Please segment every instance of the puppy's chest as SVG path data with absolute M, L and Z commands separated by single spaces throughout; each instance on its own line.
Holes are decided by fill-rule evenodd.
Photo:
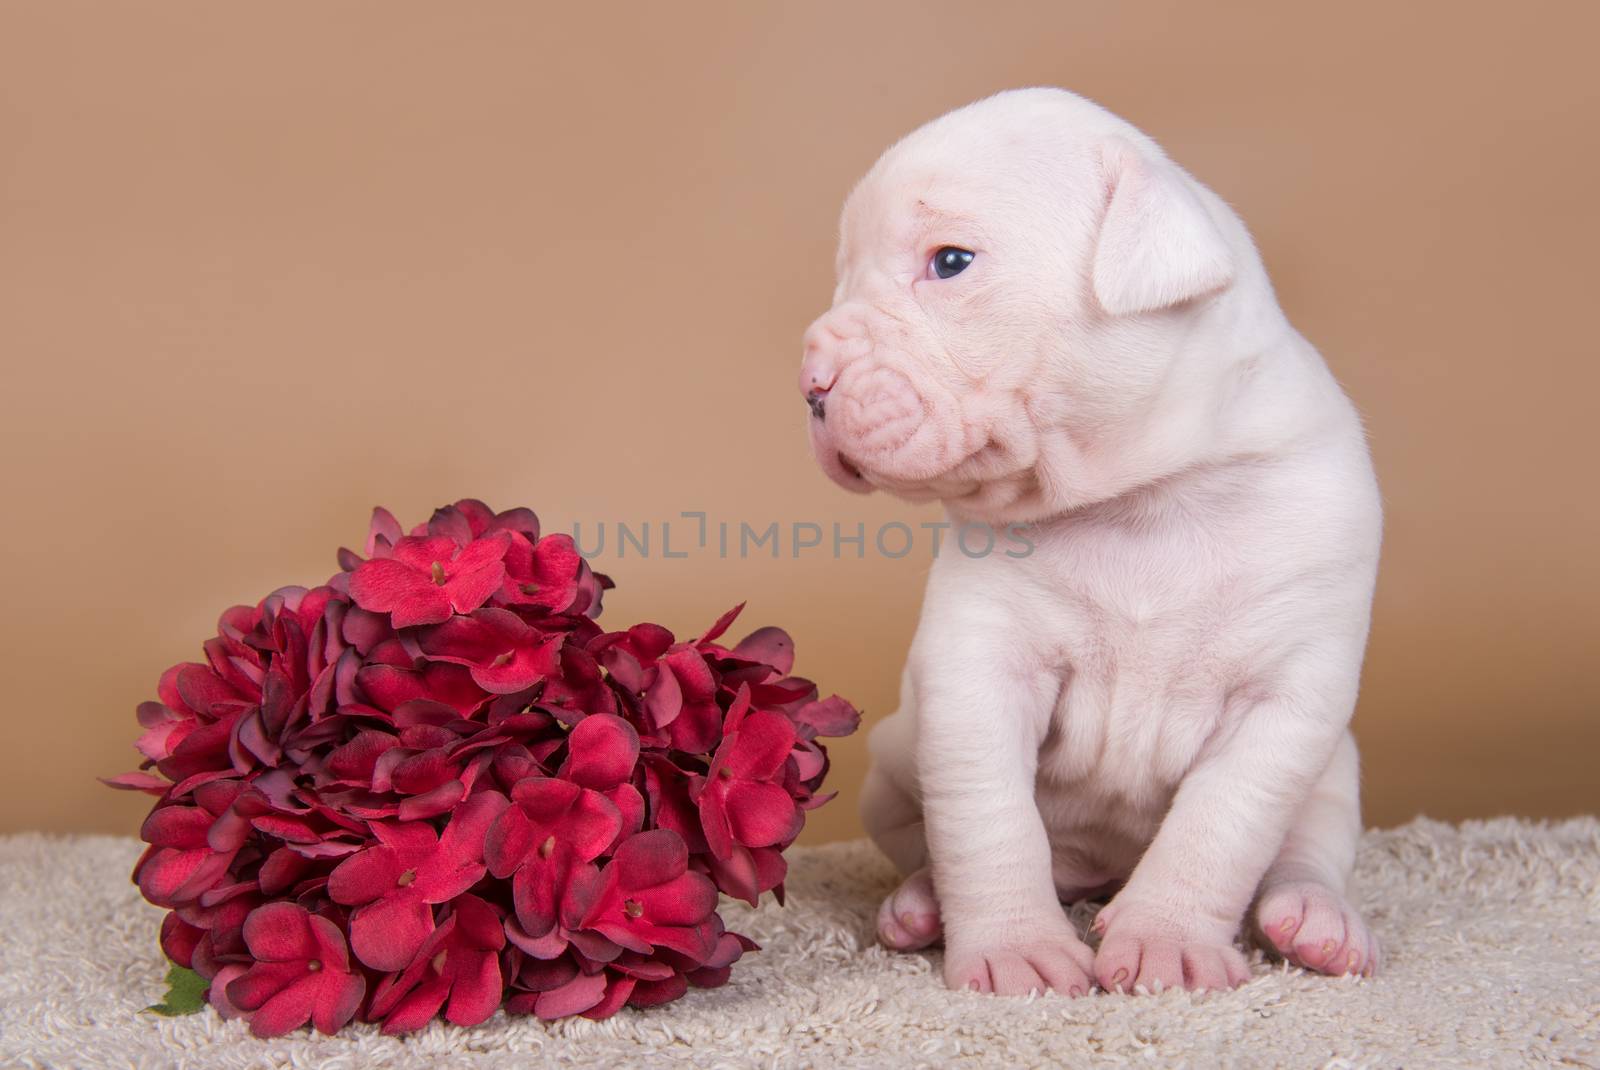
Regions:
M 1224 717 L 1227 695 L 1247 677 L 1251 660 L 1259 654 L 1261 636 L 1247 592 L 1253 588 L 1236 556 L 1215 540 L 1179 536 L 1133 535 L 1090 529 L 1056 547 L 1048 574 L 1056 607 L 1052 640 L 1063 683 L 1039 769 L 1045 779 L 1160 807 Z

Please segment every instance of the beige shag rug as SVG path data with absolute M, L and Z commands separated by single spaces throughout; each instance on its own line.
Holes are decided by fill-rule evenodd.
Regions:
M 1600 821 L 1589 818 L 1548 825 L 1505 819 L 1456 827 L 1429 821 L 1367 835 L 1359 862 L 1363 904 L 1385 947 L 1386 973 L 1376 980 L 1326 979 L 1256 957 L 1252 982 L 1227 994 L 1005 999 L 947 991 L 940 983 L 937 954 L 891 955 L 873 944 L 873 916 L 893 877 L 889 865 L 865 841 L 794 850 L 789 907 L 727 905 L 728 924 L 756 938 L 766 949 L 738 963 L 730 985 L 647 1011 L 627 1009 L 608 1021 L 549 1023 L 501 1015 L 470 1031 L 436 1024 L 407 1039 L 386 1038 L 364 1025 L 332 1038 L 308 1033 L 262 1042 L 210 1011 L 172 1020 L 141 1012 L 162 995 L 165 966 L 155 942 L 160 912 L 142 902 L 126 877 L 140 846 L 128 838 L 0 838 L 0 1066 L 68 1068 L 315 1067 L 337 1070 L 568 1067 L 877 1067 L 1192 1066 L 1329 1067 L 1600 1066 Z M 1074 916 L 1082 927 L 1093 911 L 1080 906 Z

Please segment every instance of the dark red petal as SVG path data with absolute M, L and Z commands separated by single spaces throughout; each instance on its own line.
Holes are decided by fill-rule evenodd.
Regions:
M 336 902 L 348 905 L 358 905 L 374 900 L 396 887 L 397 882 L 408 867 L 394 848 L 386 845 L 379 845 L 362 851 L 344 860 L 330 873 L 327 888 L 329 896 Z
M 768 626 L 759 629 L 744 638 L 730 653 L 734 658 L 762 663 L 773 667 L 779 676 L 786 676 L 792 671 L 794 659 L 794 648 L 792 640 L 786 631 L 777 627 Z
M 746 950 L 742 938 L 736 933 L 724 932 L 718 941 L 715 952 L 705 961 L 704 966 L 714 969 L 720 969 L 730 966 L 740 958 Z
M 454 866 L 464 863 L 477 863 L 483 860 L 486 835 L 492 824 L 510 805 L 506 797 L 494 791 L 479 791 L 458 808 L 439 840 L 440 856 Z
M 712 856 L 719 860 L 728 860 L 735 845 L 731 825 L 723 800 L 722 788 L 708 785 L 701 790 L 697 803 L 700 827 Z
M 656 1006 L 680 998 L 687 990 L 687 982 L 680 974 L 662 981 L 637 983 L 628 1001 L 629 1005 L 640 1007 Z
M 317 946 L 316 957 L 322 964 L 324 968 L 341 972 L 350 972 L 350 965 L 345 936 L 342 930 L 329 918 L 314 914 L 309 917 L 310 930 Z
M 223 1020 L 231 1020 L 248 1013 L 231 1003 L 227 996 L 227 987 L 246 972 L 247 968 L 243 963 L 232 963 L 218 970 L 210 980 L 210 986 L 206 994 L 206 999 Z
M 391 512 L 381 506 L 374 508 L 369 525 L 369 532 L 365 551 L 368 557 L 374 553 L 377 539 L 382 538 L 391 547 L 400 541 L 404 534 L 401 525 Z
M 640 744 L 636 730 L 622 718 L 607 714 L 596 714 L 585 718 L 576 725 L 568 736 L 569 756 L 559 773 L 562 777 L 596 790 L 603 791 L 619 785 L 630 777 L 637 762 Z
M 222 711 L 218 708 L 247 700 L 245 696 L 208 668 L 197 664 L 183 666 L 176 678 L 178 692 L 186 706 L 203 715 L 218 716 Z
M 522 927 L 516 914 L 505 921 L 505 930 L 508 941 L 534 960 L 555 959 L 567 949 L 569 941 L 560 929 L 553 927 L 546 933 L 537 937 L 529 935 Z
M 746 604 L 741 602 L 718 618 L 711 627 L 697 640 L 697 645 L 702 645 L 712 642 L 721 636 L 740 614 Z
M 755 711 L 745 718 L 727 754 L 727 766 L 735 778 L 769 780 L 781 770 L 795 744 L 796 739 L 794 727 L 786 716 L 768 711 Z
M 385 822 L 373 822 L 370 828 L 381 844 L 393 848 L 407 868 L 418 865 L 433 855 L 439 842 L 438 834 L 425 822 Z
M 670 725 L 681 713 L 683 705 L 683 695 L 676 676 L 667 666 L 660 666 L 655 679 L 646 690 L 644 698 L 645 708 L 655 726 L 659 729 Z
M 815 735 L 834 737 L 846 736 L 856 731 L 860 723 L 860 713 L 848 702 L 834 694 L 828 698 L 807 703 L 794 713 L 794 719 L 803 737 Z
M 485 860 L 491 873 L 497 878 L 503 879 L 515 872 L 536 845 L 533 843 L 534 827 L 520 807 L 514 806 L 503 811 L 487 831 L 485 843 Z
M 616 807 L 621 817 L 620 837 L 629 836 L 641 830 L 646 809 L 643 797 L 631 784 L 623 784 L 605 793 L 605 797 Z
M 420 575 L 429 576 L 434 562 L 446 566 L 458 552 L 458 545 L 449 536 L 432 536 L 412 534 L 399 539 L 394 545 L 392 558 L 416 570 Z M 423 531 L 427 525 L 421 525 Z
M 427 529 L 430 535 L 447 537 L 460 546 L 464 546 L 471 542 L 474 537 L 472 524 L 464 512 L 452 505 L 435 510 L 427 525 Z
M 144 897 L 154 905 L 171 907 L 189 901 L 205 889 L 194 889 L 194 896 L 188 895 L 189 886 L 197 875 L 203 874 L 212 853 L 208 850 L 185 850 L 151 847 L 141 859 L 135 870 L 134 877 Z
M 243 937 L 254 958 L 263 961 L 285 961 L 310 959 L 318 954 L 318 946 L 310 925 L 309 913 L 302 907 L 291 902 L 275 902 L 256 907 L 243 922 Z
M 626 1004 L 638 983 L 637 979 L 629 976 L 611 977 L 608 983 L 604 997 L 597 1004 L 581 1013 L 583 1017 L 593 1020 L 602 1020 L 613 1015 Z
M 527 689 L 550 674 L 556 668 L 558 650 L 562 641 L 558 638 L 539 645 L 520 646 L 509 652 L 510 659 L 485 666 L 472 666 L 470 670 L 473 681 L 487 692 L 498 695 L 513 694 Z
M 748 847 L 763 847 L 787 841 L 797 831 L 795 827 L 797 811 L 793 798 L 781 787 L 770 782 L 736 781 L 729 787 L 724 805 L 734 839 Z
M 722 734 L 722 713 L 715 701 L 707 700 L 703 702 L 686 702 L 678 718 L 669 726 L 668 735 L 672 748 L 691 754 L 703 754 L 715 747 Z
M 734 843 L 725 858 L 713 856 L 709 861 L 709 868 L 714 881 L 721 892 L 755 906 L 760 895 L 759 878 L 754 858 L 749 850 Z
M 498 950 L 504 947 L 506 940 L 499 913 L 484 900 L 474 895 L 464 895 L 454 900 L 451 905 L 460 941 L 466 946 L 489 950 Z
M 554 930 L 557 924 L 557 904 L 561 875 L 559 862 L 535 858 L 516 872 L 512 882 L 513 899 L 518 926 L 522 934 L 533 940 L 542 940 Z
M 350 583 L 351 593 L 357 604 L 366 610 L 391 613 L 392 626 L 399 628 L 421 624 L 436 623 L 449 619 L 451 610 L 450 596 L 424 572 L 395 559 L 379 559 L 366 561 L 351 574 Z
M 583 1012 L 599 1004 L 605 995 L 607 983 L 605 971 L 591 975 L 579 974 L 563 986 L 541 993 L 535 1002 L 534 1013 L 541 1019 L 552 1020 Z
M 581 794 L 583 790 L 580 785 L 561 779 L 542 777 L 532 777 L 518 782 L 511 790 L 511 800 L 531 818 L 543 824 L 555 823 L 566 812 Z
M 258 962 L 227 984 L 227 1001 L 233 1006 L 246 1012 L 255 1010 L 276 994 L 306 974 L 304 961 L 288 962 Z
M 443 976 L 435 976 L 424 981 L 401 998 L 396 1006 L 385 1015 L 382 1031 L 383 1035 L 395 1035 L 421 1029 L 434 1018 L 445 1001 L 451 985 L 450 978 Z
M 580 971 L 571 955 L 560 955 L 547 960 L 531 957 L 524 959 L 515 980 L 515 987 L 534 992 L 542 992 L 558 988 L 567 983 Z
M 360 960 L 373 969 L 386 972 L 400 970 L 409 964 L 434 927 L 431 907 L 413 895 L 393 895 L 375 900 L 357 909 L 352 916 L 350 924 L 351 946 Z
M 624 841 L 618 848 L 610 864 L 618 869 L 623 888 L 645 888 L 665 883 L 684 873 L 687 866 L 687 850 L 682 838 L 670 830 L 658 829 L 638 833 Z
M 312 1021 L 316 1028 L 324 1034 L 334 1034 L 351 1021 L 359 1007 L 366 990 L 366 981 L 360 974 L 324 971 L 322 983 L 313 1006 Z
M 486 532 L 504 531 L 521 533 L 528 540 L 537 540 L 540 528 L 538 517 L 531 509 L 519 508 L 504 511 L 496 515 L 486 528 Z
M 401 800 L 397 815 L 403 821 L 416 820 L 436 816 L 450 811 L 461 799 L 466 791 L 466 786 L 459 780 L 448 781 L 425 793 Z
M 717 890 L 711 880 L 699 872 L 690 871 L 681 874 L 674 879 L 650 888 L 639 889 L 633 895 L 641 904 L 645 917 L 653 924 L 668 926 L 692 926 L 701 924 L 715 911 L 717 904 Z
M 99 779 L 108 786 L 120 790 L 133 790 L 159 796 L 164 795 L 172 785 L 170 781 L 146 772 L 132 771 L 112 777 Z
M 251 1018 L 251 1033 L 260 1038 L 280 1036 L 304 1025 L 310 1019 L 323 983 L 321 975 L 308 973 L 268 1000 Z
M 663 660 L 665 664 L 669 665 L 677 677 L 686 702 L 703 702 L 713 698 L 716 690 L 716 680 L 712 670 L 698 651 L 686 648 L 669 653 Z
M 457 613 L 469 613 L 481 607 L 502 585 L 505 575 L 504 565 L 499 560 L 459 574 L 442 589 L 448 592 L 451 604 Z
M 585 789 L 565 816 L 557 831 L 558 841 L 573 850 L 582 862 L 592 861 L 609 848 L 617 839 L 623 828 L 622 814 L 612 802 L 598 793 Z
M 171 961 L 186 968 L 191 968 L 195 946 L 204 934 L 205 930 L 189 924 L 181 919 L 177 913 L 168 913 L 163 920 L 160 931 L 160 943 L 163 950 Z
M 208 847 L 207 834 L 216 817 L 198 807 L 164 806 L 154 810 L 147 816 L 140 830 L 140 838 L 152 845 L 190 850 Z
M 445 1018 L 455 1025 L 466 1026 L 479 1024 L 492 1016 L 500 1004 L 504 986 L 498 955 L 491 953 L 458 951 L 451 954 L 465 956 L 466 962 L 457 969 Z

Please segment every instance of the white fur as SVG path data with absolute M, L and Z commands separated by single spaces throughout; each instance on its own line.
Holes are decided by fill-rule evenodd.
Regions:
M 987 99 L 933 122 L 889 150 L 853 193 L 844 211 L 836 304 L 808 331 L 802 390 L 826 392 L 826 416 L 810 420 L 819 462 L 846 487 L 942 499 L 956 521 L 1033 522 L 1031 556 L 941 554 L 933 566 L 898 710 L 874 728 L 864 813 L 871 834 L 910 878 L 885 906 L 881 932 L 891 946 L 916 947 L 944 932 L 947 982 L 992 991 L 1233 985 L 1245 975 L 1233 941 L 1253 900 L 1269 941 L 1293 961 L 1329 972 L 1371 971 L 1378 952 L 1345 894 L 1359 828 L 1355 750 L 1347 728 L 1355 700 L 1379 551 L 1380 501 L 1358 417 L 1316 352 L 1285 320 L 1244 226 L 1227 206 L 1124 121 L 1062 90 L 1022 90 Z M 1122 885 L 1100 918 L 1106 933 L 1094 962 L 1058 902 Z M 944 244 L 975 250 L 972 266 L 949 280 L 929 276 L 927 259 Z

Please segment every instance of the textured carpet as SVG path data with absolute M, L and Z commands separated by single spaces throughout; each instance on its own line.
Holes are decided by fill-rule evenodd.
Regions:
M 789 907 L 728 905 L 727 921 L 766 947 L 735 967 L 732 983 L 650 1011 L 626 1010 L 608 1021 L 551 1023 L 501 1015 L 470 1031 L 436 1024 L 406 1040 L 385 1038 L 363 1025 L 333 1039 L 306 1033 L 263 1042 L 211 1012 L 171 1020 L 140 1012 L 161 995 L 164 966 L 154 939 L 160 912 L 142 903 L 126 878 L 139 846 L 129 839 L 16 836 L 0 841 L 0 1067 L 319 1067 L 341 1070 L 396 1068 L 661 1067 L 1270 1066 L 1274 1067 L 1597 1066 L 1600 1060 L 1600 822 L 1592 818 L 1552 824 L 1500 820 L 1457 827 L 1426 821 L 1367 835 L 1359 863 L 1364 906 L 1385 947 L 1386 971 L 1378 980 L 1322 979 L 1256 957 L 1252 982 L 1229 994 L 1003 999 L 944 990 L 934 954 L 892 955 L 873 945 L 871 918 L 893 878 L 888 866 L 865 841 L 794 850 Z M 1092 912 L 1080 906 L 1074 916 L 1082 927 Z

